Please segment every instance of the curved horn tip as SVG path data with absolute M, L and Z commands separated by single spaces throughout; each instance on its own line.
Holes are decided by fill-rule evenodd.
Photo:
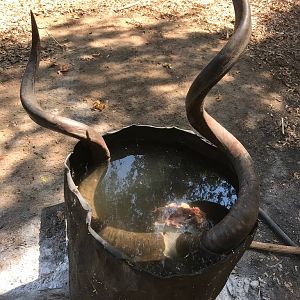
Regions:
M 35 17 L 31 9 L 30 11 L 31 20 L 32 34 L 32 39 L 34 40 L 38 40 L 38 41 L 40 40 L 38 28 Z
M 35 23 L 35 18 L 34 14 L 32 10 L 30 10 L 31 23 L 33 23 L 31 24 Z

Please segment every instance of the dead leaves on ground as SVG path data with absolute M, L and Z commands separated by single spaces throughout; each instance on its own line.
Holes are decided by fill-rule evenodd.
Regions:
M 167 69 L 172 69 L 172 65 L 169 63 L 163 63 L 162 66 Z
M 90 55 L 82 55 L 80 58 L 81 61 L 90 61 L 94 60 L 96 55 L 92 55 L 94 54 Z
M 59 69 L 57 72 L 57 74 L 62 75 L 66 73 L 70 70 L 70 66 L 72 65 L 68 64 L 60 64 L 62 65 L 58 65 Z
M 58 71 L 55 72 L 59 75 L 63 75 L 68 72 L 69 72 L 71 68 L 71 64 L 67 63 L 58 63 L 55 61 L 50 61 L 50 65 L 49 63 L 48 68 L 54 68 Z
M 107 109 L 107 103 L 101 100 L 96 100 L 94 101 L 93 101 L 91 110 L 94 111 L 100 111 L 100 112 L 104 110 L 106 107 Z

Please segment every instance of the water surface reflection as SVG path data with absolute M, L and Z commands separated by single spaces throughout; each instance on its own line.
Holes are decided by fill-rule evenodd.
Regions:
M 215 169 L 208 165 L 205 159 L 191 152 L 185 150 L 160 146 L 150 146 L 144 147 L 137 145 L 124 149 L 126 155 L 116 158 L 112 157 L 105 174 L 100 182 L 98 182 L 94 195 L 94 205 L 97 213 L 105 224 L 125 230 L 141 232 L 153 232 L 154 215 L 153 212 L 155 208 L 160 207 L 172 202 L 182 203 L 183 202 L 190 203 L 202 201 L 210 201 L 221 205 L 230 208 L 237 198 L 235 190 L 225 177 L 220 176 Z

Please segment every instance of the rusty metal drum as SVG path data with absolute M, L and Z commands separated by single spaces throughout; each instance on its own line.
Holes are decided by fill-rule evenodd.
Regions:
M 213 262 L 199 271 L 192 274 L 161 276 L 154 274 L 143 268 L 143 264 L 136 264 L 121 251 L 110 244 L 99 235 L 93 225 L 91 206 L 79 192 L 78 187 L 91 161 L 91 154 L 85 142 L 79 142 L 76 146 L 73 153 L 68 157 L 65 163 L 65 198 L 67 210 L 67 223 L 70 272 L 70 293 L 71 299 L 165 299 L 171 297 L 175 299 L 214 299 L 220 292 L 224 286 L 230 273 L 252 241 L 256 225 L 254 224 L 252 229 L 235 249 L 221 254 L 213 253 L 206 249 L 202 249 L 204 256 L 213 258 Z M 226 174 L 235 187 L 238 182 L 230 164 L 227 164 L 223 152 L 206 142 L 200 137 L 191 132 L 173 128 L 160 128 L 149 126 L 131 126 L 104 136 L 104 140 L 110 149 L 117 149 L 123 145 L 147 142 L 155 145 L 162 144 L 172 147 L 182 146 L 187 152 L 193 152 L 209 160 L 211 164 L 217 164 Z M 216 208 L 205 210 L 209 214 L 216 215 Z M 219 222 L 225 216 L 221 214 Z M 111 155 L 113 158 L 115 152 L 111 151 Z

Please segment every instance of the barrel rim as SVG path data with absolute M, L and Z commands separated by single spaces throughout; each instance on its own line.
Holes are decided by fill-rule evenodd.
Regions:
M 132 259 L 120 250 L 113 246 L 99 235 L 92 227 L 92 209 L 86 200 L 79 191 L 78 187 L 75 183 L 71 174 L 70 157 L 75 153 L 76 149 L 74 151 L 68 154 L 64 163 L 66 178 L 65 184 L 67 184 L 69 190 L 78 200 L 82 208 L 86 213 L 86 224 L 88 228 L 88 231 L 94 238 L 106 250 L 117 259 L 121 260 L 128 264 L 132 268 L 138 271 L 147 273 L 162 279 L 187 276 L 195 276 L 203 274 L 207 270 L 217 264 L 224 263 L 231 258 L 247 248 L 250 240 L 252 240 L 257 224 L 255 224 L 252 230 L 244 239 L 238 247 L 225 254 L 214 253 L 205 248 L 205 251 L 210 255 L 219 257 L 218 261 L 215 262 L 197 272 L 190 274 L 174 274 L 166 276 L 162 276 L 150 272 L 140 267 L 136 264 L 133 264 Z M 117 130 L 110 131 L 103 135 L 103 138 L 116 134 L 132 130 L 140 130 L 142 131 L 146 129 L 162 130 L 168 132 L 171 130 L 189 135 L 194 138 L 197 138 L 199 142 L 213 148 L 222 155 L 222 152 L 217 148 L 197 134 L 190 130 L 183 129 L 174 126 L 170 127 L 161 127 L 149 125 L 130 125 Z M 80 140 L 77 144 L 82 142 Z

